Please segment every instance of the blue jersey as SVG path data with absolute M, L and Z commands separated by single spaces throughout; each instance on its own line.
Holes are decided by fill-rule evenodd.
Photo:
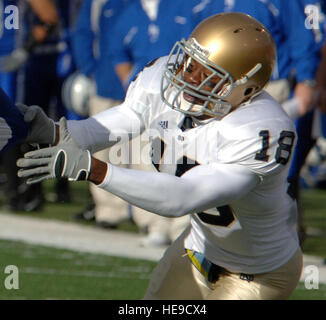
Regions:
M 18 13 L 17 4 L 17 0 L 0 0 L 0 56 L 9 54 L 13 51 L 16 45 L 16 31 L 15 27 L 19 27 L 19 17 L 15 17 L 18 21 L 13 21 L 15 11 L 12 10 L 17 10 L 16 14 Z M 16 6 L 14 8 L 9 6 Z
M 110 49 L 113 34 L 112 29 L 122 12 L 132 0 L 116 0 L 106 1 L 84 0 L 80 10 L 73 38 L 73 53 L 78 69 L 87 76 L 93 76 L 96 83 L 97 95 L 114 99 L 123 99 L 125 94 L 124 90 L 119 79 L 114 70 Z
M 128 7 L 123 13 L 115 26 L 112 36 L 112 47 L 114 54 L 114 65 L 125 62 L 130 62 L 133 66 L 133 71 L 130 80 L 149 62 L 154 59 L 168 54 L 177 40 L 188 37 L 193 29 L 198 23 L 200 18 L 198 13 L 202 11 L 208 1 L 200 0 L 187 0 L 185 5 L 185 0 L 168 0 L 160 1 L 156 10 L 148 10 L 142 6 L 141 1 L 137 0 Z
M 219 1 L 211 1 L 204 12 L 202 17 L 204 18 L 213 14 L 223 12 L 243 12 L 252 16 L 261 22 L 271 33 L 274 39 L 277 49 L 277 65 L 272 79 L 285 79 L 289 77 L 292 69 L 296 69 L 296 79 L 300 82 L 306 79 L 313 79 L 317 70 L 319 61 L 319 49 L 316 44 L 312 30 L 307 29 L 305 25 L 306 17 L 301 0 L 223 0 Z
M 22 115 L 17 108 L 8 97 L 0 87 L 0 150 L 1 152 L 14 145 L 22 141 L 26 137 L 29 126 L 24 122 Z
M 17 0 L 0 0 L 0 57 L 8 55 L 16 48 L 19 41 L 19 35 L 20 21 L 18 13 L 19 13 L 18 2 Z M 0 72 L 0 86 L 12 101 L 15 101 L 16 97 L 16 74 L 11 72 L 7 73 Z

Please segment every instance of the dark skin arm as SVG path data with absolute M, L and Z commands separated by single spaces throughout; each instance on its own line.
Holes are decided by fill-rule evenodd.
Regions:
M 58 14 L 55 6 L 52 0 L 28 0 L 29 3 L 33 10 L 40 19 L 44 22 L 49 23 L 55 25 L 58 23 L 59 17 L 58 19 Z
M 127 82 L 128 79 L 131 73 L 132 69 L 132 64 L 128 62 L 124 62 L 126 63 L 121 63 L 116 66 L 115 69 L 116 72 L 121 82 L 123 83 Z
M 59 18 L 57 10 L 52 0 L 28 0 L 29 3 L 32 9 L 42 22 L 49 24 L 54 26 L 58 24 Z M 39 25 L 33 28 L 32 32 L 34 39 L 38 42 L 43 42 L 46 38 L 48 34 L 48 30 L 43 26 Z
M 91 170 L 88 179 L 91 183 L 92 182 L 97 185 L 101 184 L 104 180 L 107 173 L 108 167 L 107 163 L 104 162 L 93 157 L 92 156 Z

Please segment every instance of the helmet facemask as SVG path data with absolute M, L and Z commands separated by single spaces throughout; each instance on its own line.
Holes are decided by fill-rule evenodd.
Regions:
M 224 117 L 231 109 L 231 104 L 225 100 L 232 90 L 234 83 L 232 77 L 227 71 L 211 62 L 207 57 L 206 50 L 199 45 L 193 37 L 188 40 L 182 40 L 177 42 L 171 51 L 166 64 L 166 68 L 163 75 L 161 83 L 161 96 L 164 102 L 174 109 L 191 116 L 198 116 L 207 115 L 213 117 Z M 209 76 L 202 81 L 198 86 L 193 85 L 185 81 L 183 77 L 183 72 L 187 65 L 189 59 L 193 59 L 210 72 Z M 184 93 L 189 95 L 202 101 L 200 104 L 191 103 L 184 98 Z M 211 81 L 213 77 L 220 79 L 210 91 L 204 89 Z

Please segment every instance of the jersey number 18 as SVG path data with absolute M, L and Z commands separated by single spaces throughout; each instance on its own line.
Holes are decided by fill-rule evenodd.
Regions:
M 278 147 L 276 151 L 275 158 L 276 162 L 286 166 L 290 158 L 295 138 L 295 133 L 291 131 L 282 131 L 278 140 Z M 262 138 L 262 149 L 256 154 L 255 159 L 258 160 L 267 162 L 269 159 L 268 150 L 270 146 L 269 139 L 270 141 L 270 134 L 268 130 L 262 130 L 259 134 Z

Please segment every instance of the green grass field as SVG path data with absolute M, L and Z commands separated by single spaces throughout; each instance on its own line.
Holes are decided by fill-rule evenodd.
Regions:
M 0 240 L 0 299 L 20 299 L 42 299 L 86 299 L 92 300 L 96 299 L 129 300 L 141 299 L 145 291 L 151 273 L 156 263 L 144 260 L 129 259 L 96 254 L 84 253 L 58 249 L 12 241 Z M 305 211 L 305 219 L 308 226 L 320 232 L 308 237 L 304 245 L 304 253 L 326 258 L 326 218 L 325 201 L 326 191 L 320 190 L 306 190 L 304 194 L 303 204 Z M 35 217 L 70 221 L 72 214 L 82 210 L 87 203 L 87 183 L 75 183 L 72 188 L 73 204 L 60 203 L 60 204 L 48 202 L 42 212 L 27 214 Z M 320 284 L 318 290 L 307 290 L 301 282 L 291 299 L 300 300 L 326 300 L 326 285 Z M 5 267 L 9 265 L 16 265 L 19 270 L 19 289 L 7 290 L 4 285 L 6 277 Z M 137 232 L 137 228 L 133 224 L 127 223 L 120 228 L 133 232 Z M 47 192 L 51 192 L 52 184 L 47 182 L 46 187 Z
M 93 300 L 97 299 L 128 300 L 137 300 L 142 298 L 149 280 L 151 272 L 156 263 L 148 261 L 122 258 L 96 254 L 82 253 L 66 250 L 62 250 L 40 246 L 26 244 L 21 242 L 0 241 L 1 262 L 0 267 L 0 299 L 25 299 L 42 300 L 46 299 Z M 307 290 L 301 282 L 291 299 L 300 300 L 326 300 L 326 285 L 319 284 L 318 290 L 314 289 Z M 14 265 L 18 267 L 19 273 L 19 289 L 7 290 L 4 284 L 5 278 L 9 275 L 4 273 L 6 265 Z
M 62 250 L 40 246 L 30 245 L 20 242 L 4 241 L 0 241 L 1 262 L 0 265 L 0 299 L 92 299 L 140 299 L 145 291 L 150 275 L 155 263 L 147 261 L 122 258 L 96 254 L 82 253 L 66 250 Z M 6 275 L 4 272 L 6 265 L 14 265 L 18 267 L 19 273 L 19 290 L 14 289 L 8 290 L 3 286 Z
M 304 220 L 308 229 L 315 232 L 308 233 L 308 236 L 304 243 L 303 248 L 304 253 L 321 257 L 326 258 L 326 195 L 326 190 L 304 190 L 302 202 L 304 211 Z

